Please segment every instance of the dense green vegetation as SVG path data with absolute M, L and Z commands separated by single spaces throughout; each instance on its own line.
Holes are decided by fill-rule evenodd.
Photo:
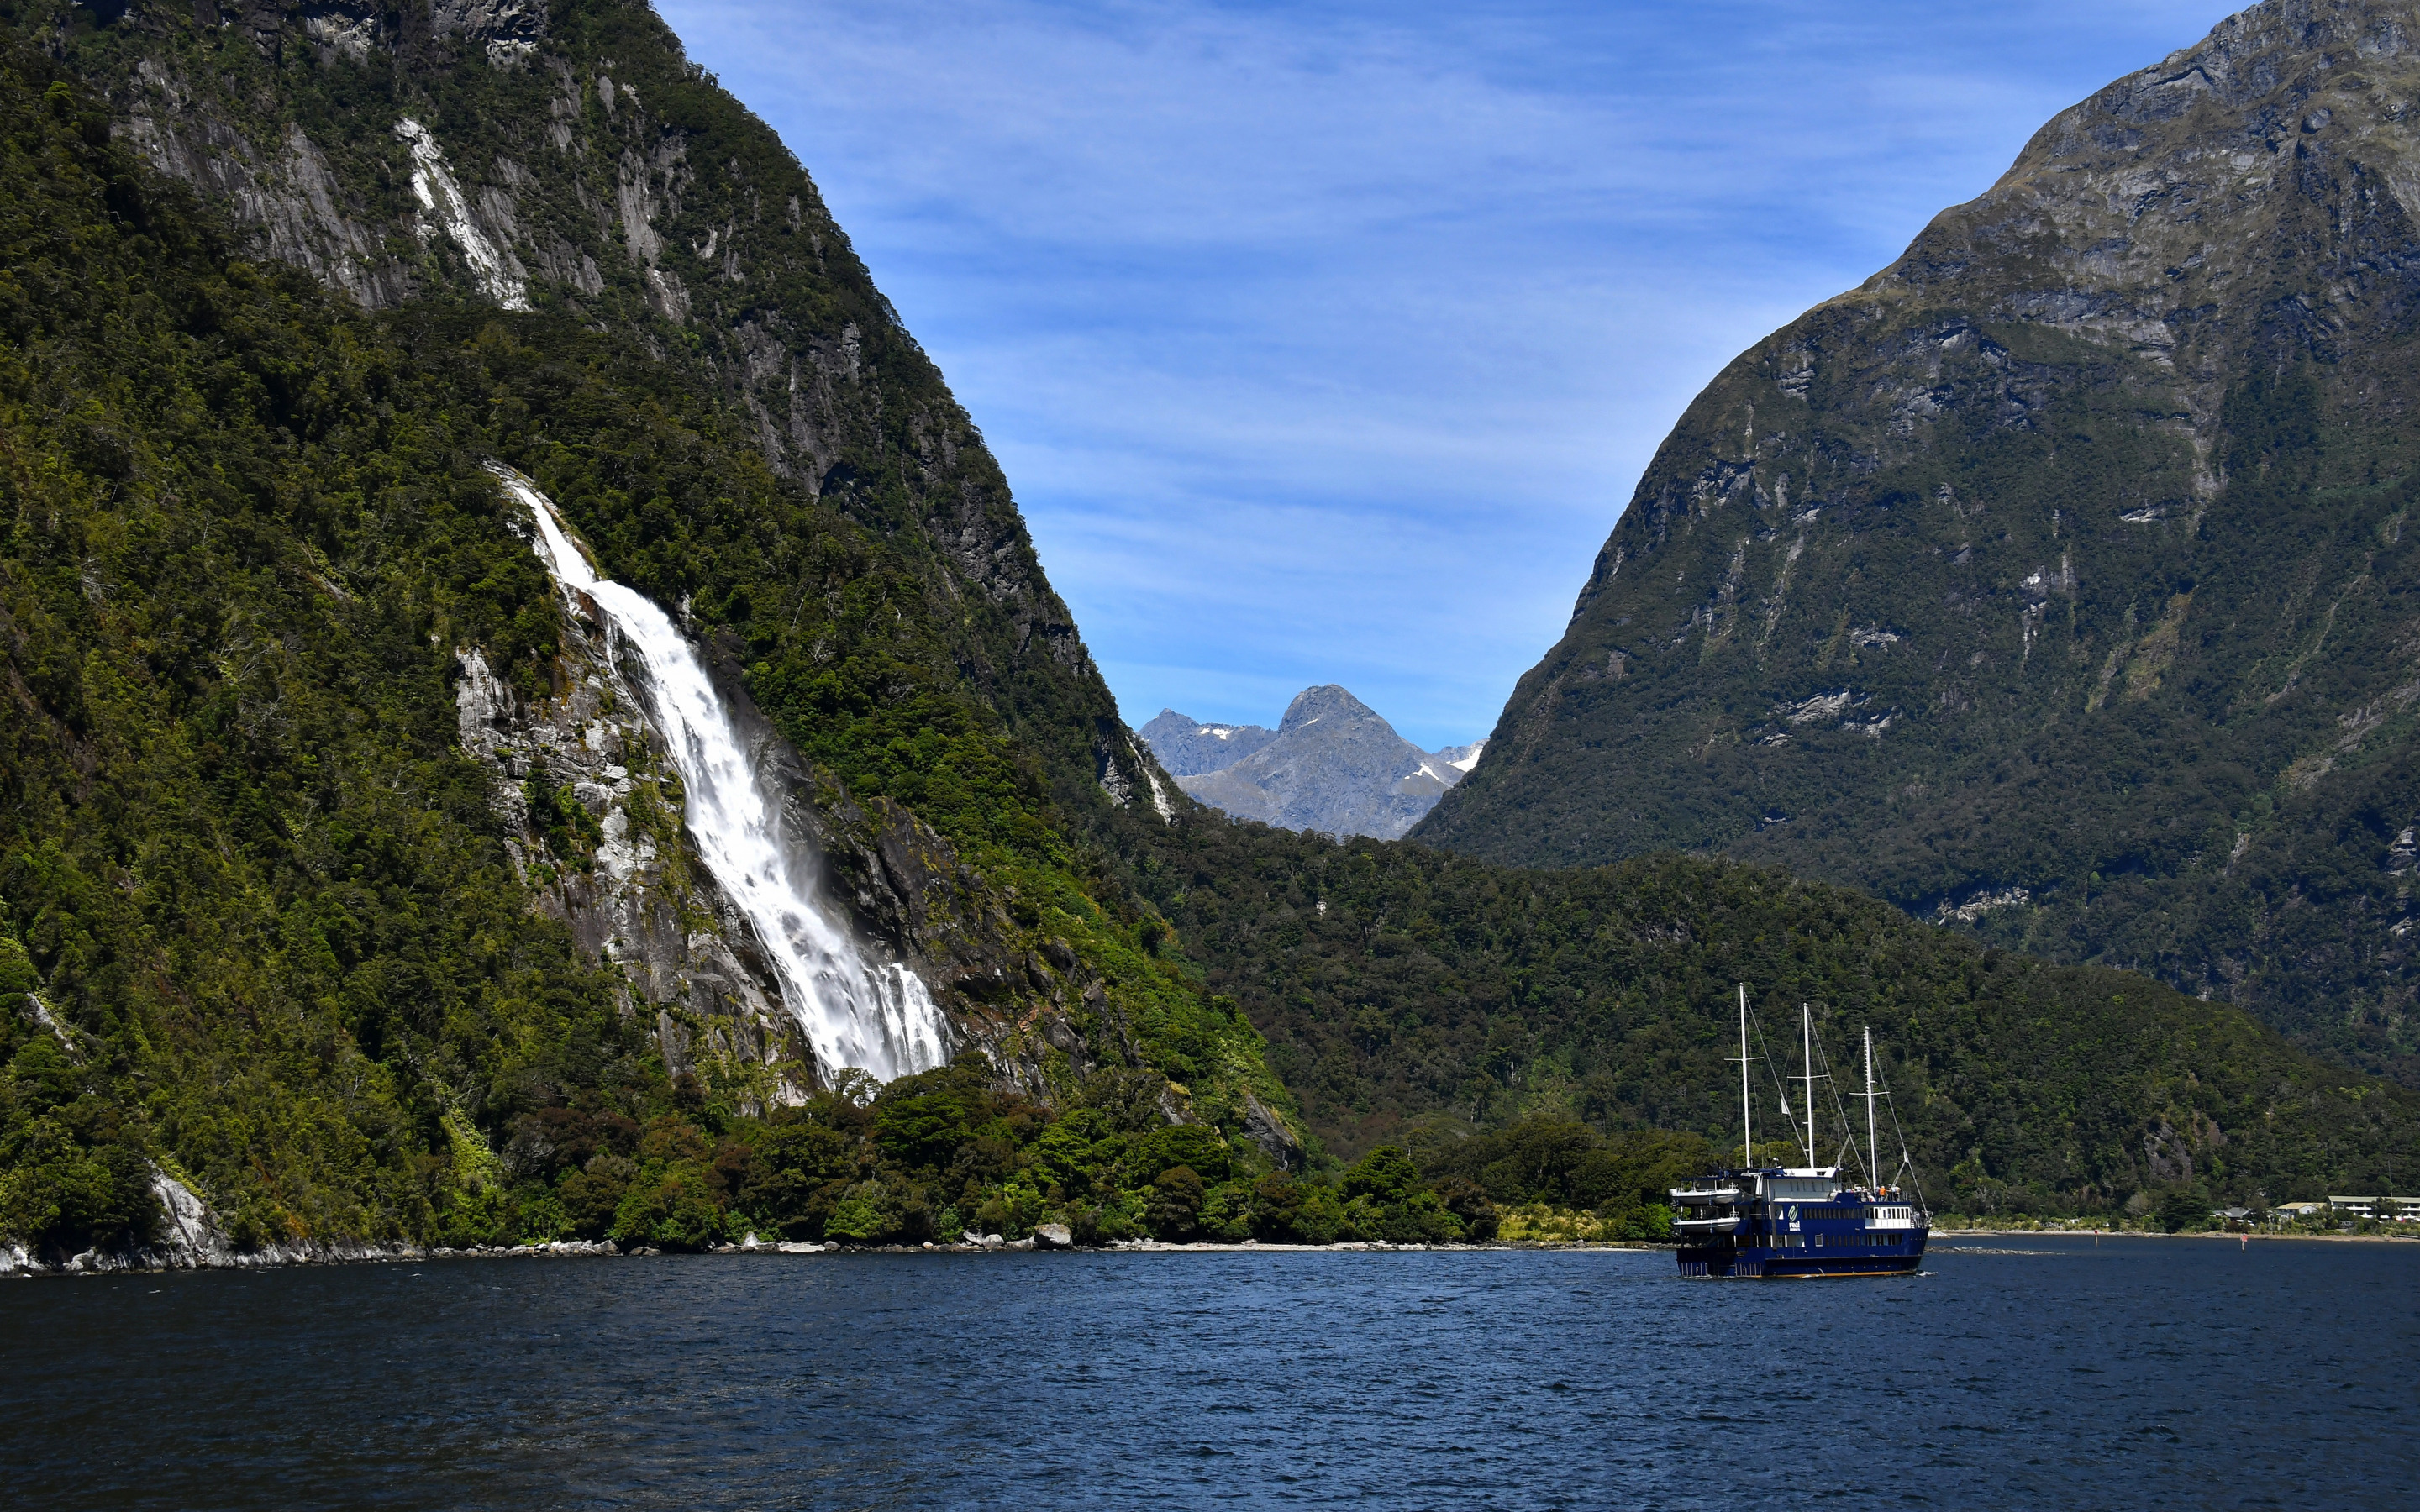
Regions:
M 785 487 L 716 430 L 721 414 L 702 385 L 559 315 L 512 320 L 437 301 L 378 318 L 344 310 L 295 271 L 246 262 L 209 211 L 112 145 L 98 104 L 43 57 L 11 48 L 0 94 L 0 614 L 11 717 L 0 723 L 0 947 L 71 1041 L 60 1044 L 21 1000 L 1 1028 L 0 1225 L 54 1251 L 146 1229 L 151 1211 L 137 1156 L 152 1156 L 202 1189 L 240 1243 L 331 1237 L 503 1237 L 522 1221 L 490 1149 L 536 1109 L 642 1121 L 669 1115 L 676 1095 L 623 985 L 539 913 L 503 851 L 487 773 L 458 750 L 449 680 L 456 645 L 480 645 L 524 687 L 550 680 L 559 625 L 550 589 L 478 463 L 499 453 L 528 463 L 597 540 L 647 572 L 651 518 L 679 524 L 666 560 L 763 576 L 701 579 L 745 635 L 776 719 L 863 791 L 900 794 L 1014 887 L 1033 929 L 1071 941 L 1107 985 L 1141 1062 L 1187 1079 L 1207 1113 L 1233 1112 L 1232 1086 L 1284 1107 L 1251 1033 L 1153 949 L 1145 918 L 1048 825 L 1047 786 L 927 635 L 915 550 Z M 780 637 L 729 611 L 752 592 L 784 608 Z M 703 1181 L 696 1160 L 657 1155 L 675 1189 Z M 783 698 L 783 667 L 825 668 Z
M 1911 919 L 1883 903 L 1761 869 L 1666 855 L 1590 871 L 1523 873 L 1399 843 L 1294 836 L 1205 818 L 1140 856 L 1144 884 L 1208 967 L 1213 987 L 1236 998 L 1269 1036 L 1271 1062 L 1297 1092 L 1311 1126 L 1341 1150 L 1424 1131 L 1428 1138 L 1543 1116 L 1610 1133 L 1659 1129 L 1699 1135 L 1714 1152 L 1738 1150 L 1733 987 L 1745 982 L 1778 1059 L 1794 1066 L 1796 1005 L 1809 1002 L 1845 1078 L 1855 1036 L 1869 1025 L 1918 1175 L 1936 1201 L 1968 1211 L 2106 1211 L 2183 1181 L 2231 1196 L 2311 1197 L 2344 1179 L 2381 1184 L 2412 1166 L 2414 1095 L 2365 1083 L 2293 1050 L 2234 1008 L 2190 999 L 2138 976 L 2039 963 Z M 1770 1084 L 1761 1081 L 1761 1138 L 1785 1137 Z M 1496 1182 L 1497 1202 L 1539 1199 Z M 1571 1200 L 1590 1207 L 1602 1194 L 1570 1189 Z M 1898 1165 L 1886 1123 L 1884 1168 Z
M 485 776 L 456 751 L 446 680 L 453 643 L 492 643 L 533 676 L 555 633 L 548 589 L 464 449 L 476 424 L 448 411 L 444 381 L 293 272 L 247 264 L 185 199 L 107 145 L 107 123 L 83 93 L 14 48 L 0 102 L 0 621 L 10 713 L 0 733 L 0 921 L 74 1047 L 10 1015 L 8 1092 L 0 1108 L 12 1228 L 64 1242 L 104 1227 L 50 1197 L 96 1165 L 127 1175 L 120 1149 L 158 1149 L 212 1194 L 240 1240 L 424 1231 L 465 1193 L 444 1133 L 449 1117 L 491 1123 L 515 1103 L 564 1083 L 611 1090 L 644 1085 L 644 1039 L 615 1011 L 610 980 L 529 908 L 497 844 Z
M 970 1233 L 1022 1237 L 1045 1222 L 1062 1222 L 1084 1244 L 1147 1236 L 1171 1242 L 1328 1242 L 1347 1239 L 1437 1242 L 1492 1235 L 1493 1209 L 1474 1183 L 1447 1181 L 1444 1196 L 1400 1149 L 1383 1149 L 1327 1180 L 1297 1180 L 1199 1124 L 1170 1124 L 1157 1109 L 1160 1083 L 1147 1074 L 1104 1074 L 1060 1106 L 1044 1105 L 1000 1090 L 989 1066 L 974 1059 L 885 1085 L 829 1091 L 766 1119 L 731 1119 L 683 1077 L 668 1109 L 645 1120 L 551 1107 L 518 1117 L 501 1160 L 512 1179 L 502 1230 L 525 1241 L 572 1237 L 693 1248 L 746 1237 L 861 1243 L 954 1242 Z
M 1929 929 L 1865 898 L 1756 870 L 1667 858 L 1572 874 L 1517 872 L 1410 846 L 1328 841 L 1112 802 L 1099 780 L 1125 736 L 985 451 L 777 141 L 679 57 L 644 6 L 572 0 L 551 10 L 553 45 L 623 81 L 554 110 L 562 73 L 467 66 L 440 40 L 355 65 L 150 10 L 101 30 L 80 7 L 0 2 L 0 1233 L 54 1256 L 154 1232 L 153 1167 L 198 1189 L 239 1244 L 346 1238 L 466 1243 L 578 1237 L 688 1247 L 759 1236 L 887 1243 L 1065 1222 L 1084 1238 L 1481 1239 L 1533 1211 L 1590 1211 L 1599 1234 L 1652 1236 L 1664 1188 L 1729 1150 L 1728 994 L 1744 980 L 1761 1004 L 1818 1003 L 1829 1033 L 1873 1023 L 1925 1180 L 1971 1210 L 2089 1211 L 2265 1186 L 2277 1198 L 2387 1174 L 2409 1149 L 2411 1099 L 2321 1071 L 2236 1014 L 2111 972 L 2051 969 Z M 683 612 L 827 786 L 903 805 L 940 838 L 1038 979 L 951 999 L 959 1014 L 1069 1030 L 1024 1082 L 976 1057 L 876 1089 L 841 1073 L 803 1106 L 766 1108 L 713 1072 L 671 1074 L 646 1002 L 551 917 L 506 851 L 495 777 L 458 745 L 455 650 L 471 646 L 527 695 L 560 676 L 561 611 L 482 464 L 492 457 L 533 474 L 616 576 Z M 409 202 L 395 115 L 431 122 L 461 172 L 515 154 L 550 171 L 519 199 L 524 227 L 597 248 L 595 280 L 533 279 L 530 314 L 474 299 L 442 238 L 386 247 L 411 296 L 365 312 L 250 246 L 225 211 L 143 165 L 89 84 L 149 100 L 137 63 L 163 60 L 258 142 L 304 123 L 360 216 L 392 216 Z M 659 269 L 688 280 L 689 318 L 651 291 L 627 231 L 597 229 L 623 162 L 671 145 Z M 597 849 L 596 818 L 542 765 L 518 782 L 540 847 L 575 867 Z M 813 444 L 766 436 L 767 344 L 828 395 Z M 1300 1110 L 1336 1150 L 1282 1172 L 1250 1128 Z M 574 121 L 577 153 L 537 134 L 553 118 Z
M 2054 958 L 2142 969 L 2191 994 L 2226 997 L 2338 1062 L 2420 1085 L 2420 983 L 2412 979 L 2412 827 L 2420 823 L 2420 547 L 2409 529 L 2420 477 L 2412 434 L 2415 338 L 2406 285 L 2338 271 L 2410 265 L 2414 223 L 2366 198 L 2367 175 L 2409 149 L 2408 69 L 2300 41 L 2242 68 L 2192 113 L 2136 116 L 2124 85 L 2082 108 L 2092 131 L 2046 130 L 1995 193 L 1943 215 L 1891 270 L 1757 344 L 1707 387 L 1660 450 L 1604 548 L 1566 636 L 1520 683 L 1481 763 L 1415 836 L 1500 864 L 1586 866 L 1671 848 L 1749 859 L 1869 889 L 1924 918 L 1953 910 L 1990 942 Z M 2105 229 L 2127 259 L 2096 262 L 2106 183 L 2163 172 L 2179 194 Z M 2290 147 L 2264 135 L 2271 114 L 2326 99 L 2330 116 Z M 2072 312 L 2129 308 L 2168 334 L 2150 346 Z M 2209 177 L 2241 147 L 2257 149 L 2260 193 Z

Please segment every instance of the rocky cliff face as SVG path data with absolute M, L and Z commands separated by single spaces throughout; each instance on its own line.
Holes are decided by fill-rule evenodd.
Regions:
M 535 0 L 413 0 L 398 8 L 344 0 L 216 6 L 124 6 L 98 35 L 78 37 L 79 64 L 109 91 L 117 132 L 155 165 L 216 201 L 251 233 L 259 255 L 293 263 L 365 307 L 384 310 L 418 299 L 570 314 L 598 329 L 622 331 L 663 360 L 698 362 L 747 423 L 768 470 L 879 530 L 915 529 L 935 543 L 933 591 L 954 613 L 960 664 L 987 697 L 1083 716 L 1033 721 L 1022 733 L 1094 777 L 1117 748 L 1115 710 L 1063 604 L 1047 583 L 999 468 L 863 269 L 799 162 L 702 71 L 644 4 L 616 0 L 548 7 Z
M 1665 847 L 1722 850 L 1871 887 L 1909 909 L 2053 955 L 2143 966 L 2198 993 L 2233 996 L 2315 1045 L 2416 1074 L 2407 835 L 2420 815 L 2414 702 L 2420 702 L 2420 564 L 2408 543 L 2420 265 L 2420 15 L 2411 6 L 2272 0 L 2053 119 L 1986 194 L 1942 213 L 1892 266 L 1741 355 L 1688 409 L 1599 556 L 1562 640 L 1514 690 L 1479 770 L 1419 828 L 1417 838 L 1504 861 L 1581 865 Z
M 473 309 L 568 317 L 650 352 L 675 382 L 702 372 L 779 486 L 863 532 L 928 543 L 915 602 L 881 610 L 997 718 L 1056 801 L 1172 814 L 1173 791 L 1123 725 L 980 438 L 870 280 L 797 161 L 699 69 L 644 4 L 479 0 L 204 4 L 62 12 L 57 41 L 109 95 L 116 137 L 230 215 L 261 257 L 287 261 L 367 310 Z M 817 1073 L 744 922 L 699 865 L 680 828 L 678 787 L 593 625 L 572 616 L 545 697 L 519 698 L 485 646 L 457 648 L 463 748 L 489 765 L 520 873 L 588 949 L 620 967 L 672 1067 L 709 1064 L 748 1087 L 752 1106 L 791 1100 Z M 792 825 L 822 853 L 861 929 L 917 965 L 949 1015 L 959 1048 L 983 1047 L 1027 1090 L 1138 1053 L 1125 1012 L 1073 947 L 898 804 L 856 796 L 752 714 L 765 760 L 792 796 Z M 736 706 L 750 710 L 765 645 L 700 620 Z M 824 603 L 857 593 L 842 564 Z M 803 531 L 799 519 L 766 518 L 763 534 Z
M 1180 779 L 1219 770 L 1255 753 L 1277 738 L 1278 732 L 1255 725 L 1222 725 L 1200 723 L 1171 709 L 1166 709 L 1137 732 L 1149 746 L 1168 774 Z
M 712 1066 L 715 1085 L 737 1089 L 743 1112 L 797 1102 L 841 1068 L 818 1065 L 746 915 L 715 881 L 683 824 L 682 782 L 592 607 L 573 609 L 549 696 L 526 702 L 493 673 L 480 647 L 457 650 L 462 748 L 494 772 L 493 803 L 508 825 L 507 853 L 544 909 L 567 922 L 581 945 L 621 970 L 634 1005 L 648 1008 L 668 1071 Z M 786 795 L 781 824 L 815 859 L 857 931 L 903 957 L 934 992 L 956 1038 L 952 1049 L 982 1049 L 1020 1090 L 1046 1097 L 1051 1075 L 1087 1075 L 1099 1062 L 1079 1024 L 1132 1049 L 1099 981 L 1063 942 L 1030 942 L 1010 917 L 1010 901 L 909 812 L 881 798 L 862 801 L 800 758 L 751 702 L 729 645 L 712 644 L 721 694 L 734 710 L 769 790 Z
M 1400 837 L 1467 770 L 1459 761 L 1475 760 L 1474 747 L 1429 754 L 1400 736 L 1387 721 L 1340 686 L 1310 687 L 1293 701 L 1276 733 L 1246 725 L 1222 737 L 1170 710 L 1140 732 L 1157 751 L 1165 739 L 1175 758 L 1164 757 L 1186 794 L 1232 815 L 1286 828 L 1342 836 Z M 1199 767 L 1227 741 L 1246 742 L 1245 754 L 1215 768 Z

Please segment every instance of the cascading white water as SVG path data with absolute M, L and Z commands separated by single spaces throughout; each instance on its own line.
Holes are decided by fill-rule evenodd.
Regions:
M 778 974 L 784 1002 L 807 1033 L 826 1078 L 842 1068 L 859 1067 L 884 1080 L 939 1066 L 947 1055 L 942 1019 L 923 980 L 904 964 L 879 964 L 862 951 L 852 932 L 824 898 L 804 848 L 785 842 L 780 816 L 696 651 L 660 609 L 629 588 L 600 577 L 566 532 L 550 501 L 520 474 L 498 466 L 496 474 L 534 517 L 539 554 L 566 598 L 585 594 L 604 617 L 610 657 L 636 687 L 685 783 L 687 825 L 710 873 L 748 917 Z M 635 653 L 636 667 L 626 665 L 624 651 Z

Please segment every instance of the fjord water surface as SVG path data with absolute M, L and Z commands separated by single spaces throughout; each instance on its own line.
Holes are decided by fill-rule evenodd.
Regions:
M 2420 1245 L 2020 1239 L 1942 1243 L 1921 1276 L 1820 1283 L 1681 1281 L 1665 1252 L 1206 1253 L 519 1259 L 22 1282 L 0 1290 L 0 1481 L 21 1507 L 850 1507 L 1156 1505 L 1761 1507 L 1815 1501 L 1947 1506 L 2408 1505 Z

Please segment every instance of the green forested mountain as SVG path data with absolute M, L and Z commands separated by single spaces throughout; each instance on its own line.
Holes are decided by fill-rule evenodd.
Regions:
M 1891 267 L 1744 352 L 1686 410 L 1600 554 L 1564 637 L 1518 685 L 1481 764 L 1415 837 L 1498 863 L 1583 866 L 1677 845 L 1852 884 L 2012 949 L 2149 971 L 2192 994 L 2239 1003 L 2311 1048 L 2420 1084 L 2411 890 L 2420 802 L 2420 550 L 2410 526 L 2420 472 L 2412 423 L 2420 373 L 2419 10 L 2354 0 L 2270 0 L 2053 119 L 1988 193 L 1940 214 Z
M 2104 1211 L 2137 1192 L 2197 1180 L 2214 1192 L 2311 1192 L 2332 1172 L 2384 1184 L 2412 1155 L 2419 1100 L 2313 1061 L 2229 1005 L 2200 1002 L 2134 974 L 2042 964 L 1923 923 L 1870 898 L 1760 868 L 1668 855 L 1579 872 L 1519 872 L 1398 843 L 1326 841 L 1248 826 L 1188 824 L 1148 861 L 1151 895 L 1197 946 L 1214 989 L 1235 997 L 1268 1035 L 1270 1061 L 1296 1091 L 1311 1125 L 1346 1149 L 1531 1119 L 1701 1134 L 1714 1149 L 1739 1148 L 1733 984 L 1747 985 L 1780 1071 L 1795 1067 L 1797 1005 L 1811 1004 L 1850 1102 L 1857 1035 L 1871 1027 L 1916 1166 L 1935 1196 L 1966 1211 Z M 1761 1137 L 1787 1142 L 1769 1070 L 1758 1071 Z M 1820 1112 L 1828 1160 L 1841 1133 L 1833 1103 Z M 1885 1122 L 1884 1164 L 1899 1157 Z
M 868 279 L 799 165 L 634 3 L 90 7 L 0 4 L 0 1239 L 54 1258 L 88 1245 L 589 1238 L 696 1245 L 755 1231 L 868 1241 L 1066 1221 L 1080 1234 L 1440 1237 L 1485 1230 L 1490 1194 L 1524 1201 L 1544 1188 L 1459 1133 L 1575 1118 L 1637 1136 L 1557 1196 L 1638 1206 L 1671 1159 L 1720 1150 L 1721 1010 L 1730 980 L 1883 1030 L 1926 1178 L 1970 1203 L 2102 1206 L 2151 1187 L 2298 1193 L 2393 1169 L 2412 1099 L 2319 1067 L 2238 1014 L 2121 975 L 1998 958 L 1837 888 L 1697 861 L 1543 876 L 1386 843 L 1349 847 L 1231 823 L 1184 798 L 1122 724 L 976 431 Z M 581 611 L 553 594 L 489 463 L 536 479 L 610 574 L 675 613 L 714 663 L 858 931 L 930 982 L 959 1056 L 877 1089 L 801 1044 L 745 926 L 706 877 L 678 819 L 682 792 Z M 1416 1134 L 1421 1165 L 1379 1141 Z
M 574 687 L 577 640 L 484 462 L 503 458 L 542 481 L 613 573 L 684 615 L 806 765 L 791 768 L 849 901 L 932 984 L 964 1047 L 998 1063 L 1006 1096 L 1075 1103 L 1103 1076 L 1114 1101 L 1232 1132 L 1259 1169 L 1293 1158 L 1286 1101 L 1249 1026 L 1209 1003 L 1081 840 L 1086 813 L 1146 777 L 980 442 L 773 137 L 691 69 L 644 7 L 565 8 L 537 62 L 483 35 L 319 46 L 320 9 L 198 30 L 185 10 L 15 7 L 8 34 L 5 531 L 0 593 L 13 712 L 0 739 L 0 937 L 11 958 L 7 1228 L 50 1243 L 106 1231 L 138 1196 L 119 1149 L 158 1156 L 202 1194 L 238 1242 L 509 1232 L 523 1174 L 495 1162 L 540 1116 L 637 1120 L 611 1160 L 668 1172 L 737 1204 L 739 1180 L 701 1176 L 728 1119 L 768 1113 L 764 1061 L 796 1055 L 714 993 L 656 999 L 646 937 L 601 959 L 581 892 L 607 870 L 602 806 L 546 772 L 474 761 L 461 719 L 480 666 L 539 733 Z M 498 256 L 510 224 L 534 263 L 549 248 L 535 175 L 496 167 L 520 200 L 429 170 L 432 141 L 459 163 L 576 158 L 550 181 L 592 252 L 561 253 L 552 283 Z M 936 1224 L 952 1196 L 869 1155 L 853 1180 L 895 1225 Z M 640 1125 L 685 1118 L 709 1157 L 642 1156 Z M 726 927 L 695 893 L 675 896 L 670 949 Z M 624 818 L 660 828 L 677 788 L 653 781 Z M 549 112 L 577 56 L 585 116 Z M 776 435 L 751 382 L 792 394 Z M 714 167 L 720 199 L 678 164 L 691 147 Z

